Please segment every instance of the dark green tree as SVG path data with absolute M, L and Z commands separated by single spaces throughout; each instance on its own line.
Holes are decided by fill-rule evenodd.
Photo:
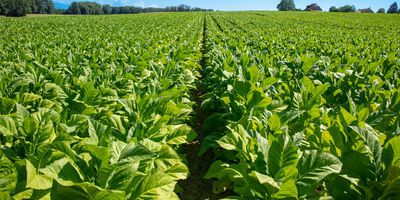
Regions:
M 151 12 L 176 12 L 181 11 L 179 12 L 202 11 L 214 11 L 200 8 L 193 9 L 189 6 L 182 4 L 178 6 L 174 6 L 163 8 L 158 8 L 150 7 L 144 8 L 132 6 L 122 6 L 118 7 L 114 6 L 106 5 L 101 6 L 101 5 L 95 2 L 72 2 L 69 8 L 65 12 L 65 14 L 91 15 L 106 14 L 131 14 Z
M 333 6 L 331 8 L 330 6 L 329 12 L 339 12 L 339 9 L 337 7 Z
M 380 8 L 377 12 L 378 13 L 385 13 L 385 9 L 384 8 Z
M 73 14 L 92 15 L 97 15 L 104 14 L 103 11 L 102 6 L 99 4 L 95 2 L 73 2 L 70 7 L 66 10 L 66 14 Z
M 339 8 L 339 12 L 355 12 L 356 11 L 356 7 L 353 5 L 354 6 L 348 5 L 344 5 L 346 6 L 343 6 Z
M 293 0 L 281 0 L 281 2 L 277 5 L 277 9 L 280 11 L 292 11 L 296 9 L 295 5 Z
M 4 15 L 6 16 L 17 17 L 26 16 L 27 12 L 27 5 L 28 5 L 26 0 L 4 0 Z
M 109 5 L 107 4 L 102 6 L 103 12 L 105 14 L 112 14 L 112 7 Z
M 397 2 L 394 2 L 390 7 L 387 12 L 388 13 L 396 13 L 398 11 L 398 7 Z
M 0 0 L 0 15 L 4 15 L 5 13 L 4 14 L 5 10 L 4 12 L 5 8 L 5 1 L 4 0 Z

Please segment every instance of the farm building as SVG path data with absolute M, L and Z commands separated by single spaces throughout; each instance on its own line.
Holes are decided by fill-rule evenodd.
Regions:
M 305 10 L 306 11 L 322 11 L 321 7 L 317 4 L 315 3 L 308 5 Z
M 364 9 L 358 9 L 357 12 L 362 13 L 374 13 L 374 11 L 370 8 L 366 8 Z

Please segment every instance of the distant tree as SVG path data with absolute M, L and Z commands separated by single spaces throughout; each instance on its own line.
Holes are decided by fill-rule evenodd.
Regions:
M 344 6 L 343 6 L 339 8 L 339 12 L 355 12 L 356 11 L 356 7 L 353 5 L 354 6 L 346 5 Z
M 106 4 L 102 6 L 103 12 L 105 14 L 112 14 L 112 7 L 110 5 Z
M 73 2 L 67 10 L 66 9 L 64 14 L 92 15 L 103 14 L 134 14 L 138 13 L 157 12 L 176 12 L 205 11 L 214 11 L 200 8 L 192 8 L 189 6 L 182 4 L 178 6 L 173 6 L 162 8 L 148 7 L 144 8 L 132 6 L 121 6 L 117 7 L 115 6 L 105 5 L 101 6 L 101 5 L 95 2 Z M 58 9 L 57 12 L 61 12 Z M 5 0 L 0 0 L 0 2 L 3 1 Z
M 99 4 L 95 2 L 72 2 L 72 3 L 68 9 L 66 10 L 66 14 L 73 14 L 90 15 L 97 15 L 104 14 L 103 11 L 102 6 Z
M 332 6 L 331 8 L 330 6 L 329 12 L 339 12 L 339 9 L 334 6 Z
M 47 10 L 47 14 L 51 14 L 55 12 L 55 9 L 53 1 L 49 0 L 47 2 L 46 8 L 47 6 L 46 12 Z
M 295 5 L 293 0 L 281 0 L 281 2 L 277 5 L 277 9 L 280 11 L 292 11 L 296 9 Z
M 3 11 L 5 16 L 17 17 L 26 16 L 27 12 L 27 5 L 28 5 L 26 0 L 4 0 L 4 11 Z
M 192 10 L 190 11 L 195 11 L 193 12 L 200 11 L 204 10 L 198 7 L 194 7 L 190 9 Z
M 396 2 L 394 2 L 390 7 L 387 12 L 388 13 L 396 13 L 398 10 L 398 6 Z
M 5 4 L 4 0 L 0 0 L 0 15 L 4 15 Z
M 378 13 L 385 13 L 385 9 L 384 8 L 380 8 L 377 12 Z
M 190 6 L 184 5 L 186 4 L 182 4 L 178 6 L 178 12 L 185 12 L 190 11 Z

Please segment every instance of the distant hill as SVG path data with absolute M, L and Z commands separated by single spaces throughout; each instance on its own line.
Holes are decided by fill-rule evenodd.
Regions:
M 57 2 L 54 1 L 54 7 L 57 9 L 68 9 L 70 5 L 65 3 Z

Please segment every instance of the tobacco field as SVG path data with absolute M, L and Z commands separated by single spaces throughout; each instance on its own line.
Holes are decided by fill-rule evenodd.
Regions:
M 229 200 L 262 199 L 331 199 L 373 200 L 400 199 L 400 23 L 400 17 L 396 15 L 345 13 L 265 12 L 197 12 L 191 13 L 163 13 L 99 16 L 59 16 L 15 18 L 0 18 L 0 199 L 75 199 L 79 200 L 160 199 L 224 199 Z

